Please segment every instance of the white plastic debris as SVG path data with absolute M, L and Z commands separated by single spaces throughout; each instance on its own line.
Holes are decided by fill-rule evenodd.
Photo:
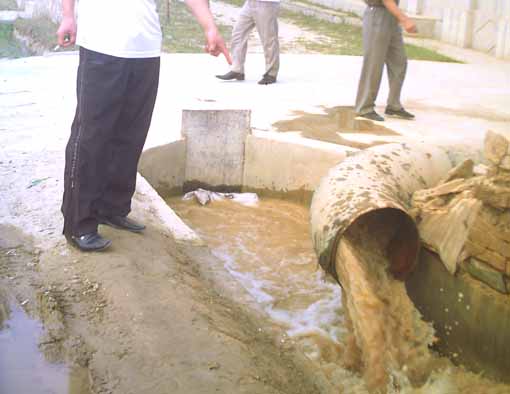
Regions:
M 212 201 L 215 201 L 228 199 L 247 206 L 253 206 L 257 204 L 259 200 L 256 193 L 225 193 L 215 192 L 199 188 L 199 189 L 187 193 L 183 196 L 183 200 L 189 200 L 195 198 L 201 205 L 205 205 Z

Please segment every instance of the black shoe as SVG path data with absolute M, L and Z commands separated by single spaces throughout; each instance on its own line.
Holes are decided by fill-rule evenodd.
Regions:
M 112 216 L 110 217 L 99 217 L 98 219 L 99 223 L 110 226 L 117 229 L 122 229 L 137 233 L 142 232 L 145 228 L 145 226 L 134 221 L 126 216 Z
M 82 251 L 102 251 L 106 249 L 113 243 L 109 240 L 104 238 L 96 232 L 93 233 L 86 234 L 79 236 L 66 236 L 67 241 L 72 245 L 76 247 Z
M 244 73 L 240 73 L 232 71 L 229 71 L 229 72 L 223 75 L 216 75 L 216 78 L 218 78 L 222 80 L 237 80 L 241 81 L 245 80 L 245 76 Z
M 258 82 L 258 84 L 265 85 L 276 83 L 276 77 L 269 75 L 264 75 L 262 79 Z
M 386 107 L 385 114 L 389 116 L 396 117 L 407 120 L 411 120 L 415 119 L 415 116 L 404 109 L 403 108 L 399 110 L 394 110 Z
M 360 115 L 357 116 L 363 118 L 368 119 L 373 121 L 377 121 L 381 122 L 385 119 L 374 111 L 364 114 Z

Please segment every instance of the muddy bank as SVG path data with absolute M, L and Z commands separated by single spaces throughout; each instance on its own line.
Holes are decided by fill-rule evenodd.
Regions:
M 159 228 L 155 218 L 143 215 L 148 226 L 147 233 L 143 236 L 102 229 L 103 233 L 114 240 L 114 250 L 103 254 L 82 254 L 61 243 L 42 253 L 24 249 L 29 242 L 26 237 L 19 239 L 18 246 L 2 247 L 0 265 L 2 288 L 19 300 L 27 300 L 26 309 L 45 324 L 45 335 L 40 340 L 40 347 L 51 360 L 65 360 L 69 365 L 86 368 L 92 393 L 202 393 L 206 392 L 267 393 L 311 393 L 328 392 L 321 389 L 321 377 L 308 368 L 306 360 L 299 355 L 290 341 L 282 341 L 283 332 L 261 316 L 252 315 L 242 306 L 221 296 L 212 282 L 201 275 L 201 264 L 206 268 L 214 257 L 203 247 L 181 249 Z M 1 226 L 2 239 L 17 232 L 13 227 Z

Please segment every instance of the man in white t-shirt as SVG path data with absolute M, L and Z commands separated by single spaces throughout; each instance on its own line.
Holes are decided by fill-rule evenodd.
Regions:
M 162 35 L 155 0 L 80 0 L 78 6 L 78 24 L 75 19 L 75 0 L 62 0 L 63 18 L 57 33 L 59 46 L 70 46 L 76 42 L 80 47 L 77 80 L 77 107 L 66 151 L 62 211 L 64 218 L 64 234 L 69 242 L 83 251 L 94 251 L 105 250 L 112 243 L 98 234 L 98 224 L 104 224 L 134 232 L 141 232 L 145 227 L 127 217 L 131 209 L 131 199 L 135 191 L 137 167 L 150 124 L 158 87 Z M 206 51 L 215 56 L 223 53 L 230 65 L 230 56 L 213 20 L 207 0 L 185 0 L 188 6 L 203 29 L 206 37 Z
M 216 75 L 217 78 L 224 80 L 245 80 L 244 67 L 247 51 L 247 44 L 251 31 L 256 27 L 263 46 L 265 58 L 265 72 L 262 78 L 258 83 L 264 85 L 272 84 L 276 82 L 280 64 L 279 55 L 280 55 L 278 33 L 278 17 L 280 6 L 280 0 L 246 0 L 241 10 L 239 18 L 234 26 L 232 34 L 231 49 L 233 60 L 231 71 L 223 75 Z

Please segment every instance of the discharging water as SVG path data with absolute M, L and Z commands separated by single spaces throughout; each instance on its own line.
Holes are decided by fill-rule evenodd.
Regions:
M 89 394 L 86 372 L 81 370 L 72 370 L 64 364 L 53 364 L 48 362 L 38 348 L 39 339 L 44 331 L 41 323 L 28 317 L 22 308 L 15 302 L 10 302 L 8 306 L 6 321 L 0 322 L 0 394 Z
M 338 258 L 349 259 L 351 274 L 344 299 L 339 285 L 326 278 L 317 265 L 310 238 L 308 209 L 290 202 L 273 199 L 263 199 L 255 206 L 246 206 L 230 201 L 214 201 L 204 207 L 193 201 L 182 201 L 180 197 L 167 198 L 168 204 L 206 241 L 215 255 L 224 262 L 225 267 L 247 290 L 264 309 L 274 322 L 282 326 L 324 374 L 335 392 L 349 394 L 374 392 L 378 390 L 390 393 L 411 394 L 510 394 L 510 387 L 492 382 L 454 366 L 449 360 L 440 358 L 430 352 L 427 345 L 433 340 L 432 328 L 423 322 L 406 294 L 404 285 L 388 277 L 377 253 L 371 253 L 372 246 L 355 233 L 339 249 Z M 348 308 L 342 307 L 342 301 L 347 303 Z

